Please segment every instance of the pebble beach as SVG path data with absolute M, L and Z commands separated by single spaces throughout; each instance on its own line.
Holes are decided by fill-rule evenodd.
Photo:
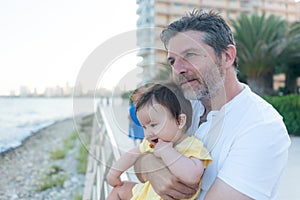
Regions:
M 75 125 L 74 120 L 71 118 L 56 123 L 39 131 L 30 137 L 19 147 L 0 154 L 0 171 L 1 175 L 0 182 L 0 195 L 1 199 L 31 199 L 36 200 L 45 199 L 65 199 L 67 200 L 76 198 L 74 195 L 81 196 L 84 184 L 84 178 L 85 174 L 79 173 L 76 168 L 77 164 L 78 149 L 82 144 L 79 139 L 77 139 L 74 147 L 68 150 L 64 158 L 62 159 L 54 159 L 50 157 L 51 152 L 60 149 L 64 146 L 64 142 L 75 130 Z M 41 191 L 39 188 L 39 180 L 42 174 L 52 166 L 58 166 L 57 168 L 67 177 L 62 185 L 49 188 Z M 87 124 L 86 122 L 79 127 L 81 133 L 90 133 L 92 126 L 90 119 Z

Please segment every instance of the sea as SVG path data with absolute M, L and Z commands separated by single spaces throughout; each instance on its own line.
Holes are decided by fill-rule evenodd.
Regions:
M 26 138 L 36 133 L 40 130 L 57 122 L 80 115 L 88 115 L 94 113 L 96 102 L 93 98 L 78 98 L 74 101 L 73 98 L 8 98 L 0 98 L 0 154 L 6 151 L 20 146 Z

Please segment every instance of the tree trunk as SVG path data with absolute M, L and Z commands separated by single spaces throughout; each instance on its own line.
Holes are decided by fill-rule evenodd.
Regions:
M 274 94 L 273 85 L 273 75 L 272 73 L 268 73 L 260 77 L 249 77 L 247 78 L 247 82 L 249 86 L 252 90 L 254 92 L 261 96 L 266 95 L 272 95 Z
M 287 70 L 286 72 L 285 87 L 285 91 L 284 89 L 285 94 L 296 93 L 297 93 L 297 80 L 299 73 L 298 71 L 298 74 L 296 70 Z

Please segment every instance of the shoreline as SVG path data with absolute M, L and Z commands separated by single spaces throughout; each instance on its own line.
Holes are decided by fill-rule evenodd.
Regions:
M 21 144 L 17 146 L 8 148 L 5 150 L 0 152 L 0 156 L 6 154 L 7 152 L 14 151 L 16 149 L 21 148 L 26 141 L 32 137 L 45 129 L 54 125 L 61 122 L 69 120 L 73 120 L 74 126 L 75 128 L 75 123 L 74 119 L 76 119 L 76 122 L 79 119 L 88 117 L 94 114 L 92 113 L 88 114 L 87 114 L 76 116 L 78 117 L 70 116 L 64 118 L 58 119 L 57 119 L 51 122 L 47 125 L 42 127 L 41 128 L 34 131 L 32 130 L 30 135 L 25 138 L 21 141 L 20 142 Z
M 19 148 L 23 148 L 22 147 L 27 140 L 29 140 L 29 139 L 45 129 L 54 125 L 57 123 L 59 123 L 65 121 L 73 119 L 71 118 L 73 117 L 68 117 L 68 118 L 57 120 L 53 122 L 52 122 L 48 125 L 37 130 L 32 132 L 29 136 L 25 138 L 20 142 L 21 144 L 15 147 L 11 147 L 1 152 L 0 153 L 0 158 L 1 156 L 1 155 L 5 155 L 7 153 L 11 151 L 13 151 Z
M 81 143 L 77 140 L 74 148 L 68 151 L 66 157 L 62 160 L 54 160 L 50 158 L 50 152 L 63 148 L 64 142 L 73 132 L 77 128 L 82 129 L 82 126 L 78 127 L 78 119 L 80 120 L 92 115 L 79 116 L 75 121 L 72 117 L 63 120 L 59 120 L 48 126 L 41 129 L 24 140 L 20 146 L 8 150 L 0 154 L 0 170 L 1 174 L 0 183 L 0 196 L 5 199 L 73 199 L 74 193 L 83 189 L 84 179 L 85 174 L 81 174 L 77 173 L 76 168 L 77 162 L 76 158 L 78 151 L 77 151 Z M 44 191 L 37 191 L 37 183 L 36 176 L 53 165 L 58 165 L 69 175 L 63 186 L 51 188 Z M 87 130 L 91 129 L 91 124 L 87 124 L 85 128 Z

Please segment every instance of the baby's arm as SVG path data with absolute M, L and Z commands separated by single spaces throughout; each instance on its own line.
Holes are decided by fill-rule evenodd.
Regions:
M 123 184 L 121 180 L 120 179 L 121 174 L 134 165 L 136 161 L 141 155 L 139 148 L 140 147 L 134 147 L 134 148 L 123 154 L 118 161 L 116 161 L 110 169 L 107 176 L 107 180 L 110 185 L 114 187 L 117 186 L 119 186 Z
M 190 157 L 190 158 L 183 155 L 178 152 L 173 148 L 173 144 L 170 142 L 165 142 L 161 140 L 159 140 L 159 141 L 156 145 L 154 150 L 154 154 L 158 157 L 160 157 L 166 165 L 175 176 L 181 180 L 186 183 L 191 184 L 199 183 L 199 182 L 204 170 L 204 165 L 202 161 L 196 158 Z M 188 172 L 187 174 L 187 170 L 188 168 Z

